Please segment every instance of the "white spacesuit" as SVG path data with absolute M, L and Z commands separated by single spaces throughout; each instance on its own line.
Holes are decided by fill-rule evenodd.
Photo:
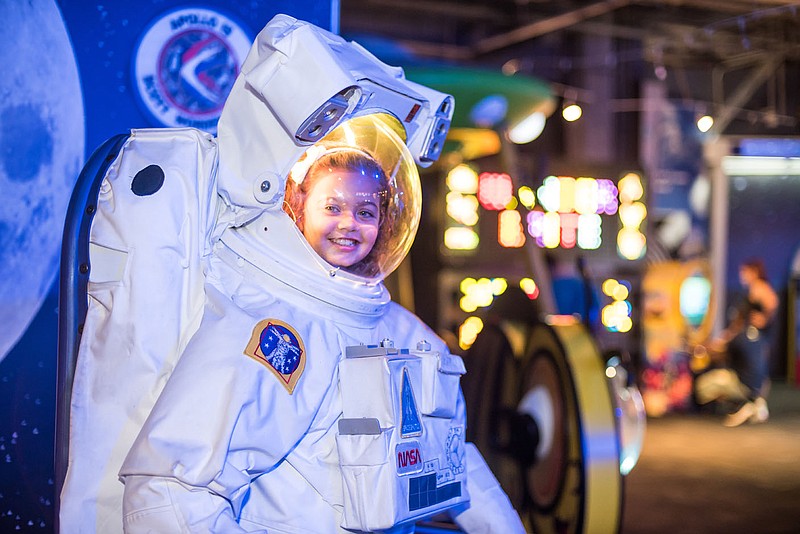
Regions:
M 123 521 L 125 532 L 252 532 L 313 533 L 365 531 L 413 531 L 413 521 L 446 508 L 466 532 L 525 532 L 520 520 L 475 447 L 464 443 L 464 407 L 457 380 L 464 366 L 420 319 L 391 301 L 382 281 L 406 255 L 418 226 L 421 195 L 414 161 L 425 166 L 438 158 L 452 114 L 452 98 L 405 80 L 401 70 L 387 67 L 356 45 L 291 17 L 278 16 L 259 34 L 224 109 L 215 140 L 201 136 L 203 168 L 212 167 L 213 178 L 201 182 L 209 187 L 211 199 L 190 207 L 177 232 L 195 234 L 191 248 L 202 260 L 172 269 L 185 280 L 172 280 L 185 305 L 179 323 L 188 342 L 174 342 L 180 357 L 166 357 L 151 370 L 158 385 L 144 399 L 131 401 L 137 417 L 147 415 L 118 472 L 124 484 Z M 333 144 L 369 153 L 386 173 L 386 209 L 392 212 L 391 227 L 367 275 L 324 261 L 283 206 L 287 180 L 307 170 L 309 147 Z M 157 155 L 169 181 L 169 169 L 182 164 L 165 148 Z M 68 505 L 70 487 L 78 491 L 80 474 L 74 473 L 63 494 Z M 106 449 L 127 450 L 124 438 Z M 140 132 L 137 142 L 142 144 L 156 133 Z M 205 279 L 202 289 L 197 286 L 198 264 Z M 77 394 L 74 398 L 90 403 L 91 394 Z

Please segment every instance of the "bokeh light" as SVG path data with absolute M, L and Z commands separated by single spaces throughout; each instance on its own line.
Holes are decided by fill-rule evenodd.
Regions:
M 536 200 L 536 196 L 534 191 L 530 187 L 526 186 L 521 186 L 518 191 L 518 197 L 521 204 L 530 210 L 534 207 Z
M 537 111 L 529 115 L 511 128 L 508 132 L 508 137 L 514 144 L 524 144 L 532 141 L 539 137 L 545 127 L 546 117 L 542 112 Z
M 601 311 L 601 322 L 608 331 L 624 333 L 630 331 L 633 325 L 632 318 L 632 305 L 627 299 L 630 293 L 630 283 L 626 281 L 619 281 L 610 277 L 604 281 L 601 286 L 602 292 L 606 295 L 612 298 L 612 302 L 605 306 Z
M 465 164 L 459 164 L 449 172 L 446 179 L 446 183 L 449 189 L 456 192 L 464 194 L 476 194 L 478 187 L 478 174 L 473 168 Z
M 707 115 L 702 115 L 704 116 L 699 117 L 696 124 L 699 131 L 703 133 L 708 132 L 714 124 L 714 120 L 711 116 Z
M 484 325 L 481 319 L 474 316 L 470 316 L 463 322 L 459 328 L 459 333 L 458 337 L 459 341 L 459 345 L 461 349 L 466 350 L 473 344 L 478 335 L 482 330 Z
M 532 300 L 538 298 L 539 294 L 539 289 L 537 285 L 533 279 L 526 277 L 520 280 L 519 285 L 528 298 Z
M 479 244 L 479 236 L 472 228 L 466 227 L 450 227 L 445 230 L 444 237 L 444 244 L 448 249 L 455 250 L 475 250 Z
M 571 103 L 563 108 L 562 112 L 562 116 L 565 120 L 569 122 L 573 122 L 579 119 L 582 115 L 582 109 L 579 105 L 575 103 Z
M 478 188 L 478 199 L 482 207 L 489 210 L 503 210 L 509 203 L 513 197 L 513 186 L 511 178 L 508 174 L 502 173 L 494 173 L 484 172 L 479 175 Z
M 525 242 L 525 236 L 520 213 L 516 210 L 503 210 L 498 215 L 498 241 L 501 246 L 508 248 L 518 248 L 523 246 Z

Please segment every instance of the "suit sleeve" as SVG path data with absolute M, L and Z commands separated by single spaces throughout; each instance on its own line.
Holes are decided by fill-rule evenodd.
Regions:
M 125 495 L 123 507 L 123 525 L 125 534 L 177 533 L 212 532 L 231 534 L 248 532 L 238 525 L 231 502 L 206 488 L 192 487 L 173 478 L 141 476 L 127 476 L 125 482 Z M 266 530 L 256 531 L 260 534 L 267 534 Z
M 124 526 L 129 534 L 152 532 L 245 532 L 236 524 L 254 478 L 272 469 L 285 457 L 308 430 L 320 397 L 326 393 L 324 387 L 305 388 L 290 395 L 264 366 L 237 350 L 250 331 L 236 331 L 233 322 L 246 324 L 247 330 L 253 328 L 243 320 L 215 323 L 219 318 L 233 316 L 232 312 L 216 318 L 214 313 L 207 313 L 202 327 L 189 344 L 138 435 L 120 470 L 120 476 L 125 485 L 123 502 Z M 278 414 L 294 414 L 290 417 L 282 417 Z

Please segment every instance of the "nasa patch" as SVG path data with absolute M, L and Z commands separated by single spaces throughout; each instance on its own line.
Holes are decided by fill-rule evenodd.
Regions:
M 304 344 L 296 330 L 286 323 L 276 319 L 267 319 L 259 322 L 254 328 L 250 339 L 245 349 L 244 354 L 263 364 L 277 377 L 291 395 L 303 372 L 306 360 Z
M 233 85 L 251 45 L 251 39 L 239 24 L 217 11 L 203 8 L 186 8 L 169 12 L 153 22 L 142 36 L 134 52 L 133 74 L 139 99 L 147 113 L 162 125 L 170 127 L 193 127 L 215 134 L 217 123 L 224 103 Z
M 396 460 L 396 467 L 398 475 L 404 475 L 422 472 L 424 464 L 419 441 L 410 441 L 398 443 L 395 450 Z

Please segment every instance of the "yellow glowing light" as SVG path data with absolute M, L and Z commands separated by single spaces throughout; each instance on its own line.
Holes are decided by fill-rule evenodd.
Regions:
M 619 208 L 619 217 L 624 227 L 637 228 L 639 227 L 646 216 L 647 212 L 645 205 L 640 202 L 634 202 L 632 203 L 624 203 Z
M 714 119 L 708 115 L 704 115 L 698 119 L 696 124 L 699 131 L 705 133 L 710 130 L 714 123 Z
M 453 168 L 448 174 L 446 179 L 446 183 L 450 190 L 465 194 L 476 194 L 478 187 L 478 175 L 476 171 L 467 165 L 461 164 Z
M 483 321 L 478 317 L 471 316 L 467 318 L 464 323 L 464 324 L 478 332 L 482 330 L 484 325 Z
M 464 312 L 468 313 L 472 313 L 477 309 L 478 305 L 474 301 L 469 295 L 465 295 L 465 296 L 461 298 L 459 302 L 459 306 Z
M 468 289 L 468 297 L 479 307 L 486 307 L 492 304 L 494 297 L 493 288 L 491 280 L 487 278 L 480 278 L 477 282 Z
M 563 176 L 559 178 L 560 190 L 558 211 L 562 213 L 568 213 L 574 211 L 575 203 L 575 188 L 576 182 L 575 178 Z
M 612 308 L 608 305 L 602 308 L 601 315 L 601 320 L 604 326 L 608 327 L 613 325 L 615 323 L 614 318 L 614 313 Z
M 604 307 L 601 312 L 601 320 L 603 324 L 608 330 L 618 332 L 628 332 L 632 327 L 632 321 L 629 315 L 630 311 L 629 304 L 625 301 L 616 301 Z
M 476 284 L 478 282 L 473 278 L 468 277 L 462 280 L 459 285 L 459 288 L 462 293 L 466 295 L 469 291 L 469 288 Z
M 527 294 L 529 298 L 534 299 L 538 297 L 539 290 L 536 284 L 533 279 L 525 277 L 521 279 L 519 283 L 520 288 Z
M 643 189 L 641 179 L 638 174 L 632 173 L 628 173 L 620 180 L 618 186 L 620 202 L 632 202 L 640 199 L 643 194 Z
M 516 210 L 504 210 L 498 214 L 498 241 L 501 246 L 509 248 L 517 248 L 523 246 L 525 242 L 525 235 L 521 220 L 521 214 Z
M 480 307 L 486 307 L 491 305 L 493 301 L 494 297 L 493 293 L 491 292 L 491 288 L 488 288 L 476 293 L 473 298 L 475 298 L 475 303 Z
M 466 319 L 459 328 L 459 346 L 464 350 L 468 349 L 473 343 L 483 328 L 483 322 L 477 317 L 471 316 Z
M 542 228 L 542 241 L 545 247 L 550 248 L 556 248 L 560 243 L 560 218 L 558 212 L 548 212 L 544 214 Z
M 450 191 L 446 196 L 446 210 L 449 216 L 459 223 L 469 226 L 474 226 L 478 221 L 478 210 L 479 204 L 477 198 L 473 195 L 463 195 L 458 192 Z
M 629 293 L 628 288 L 624 285 L 618 284 L 614 289 L 611 295 L 610 295 L 614 300 L 619 301 L 623 301 L 628 298 Z
M 598 184 L 596 180 L 592 178 L 581 177 L 576 180 L 575 185 L 575 207 L 575 211 L 580 214 L 595 214 L 598 208 L 599 190 Z
M 507 279 L 499 277 L 501 278 L 495 278 L 491 280 L 492 292 L 495 296 L 499 296 L 505 292 L 508 286 Z
M 582 115 L 582 108 L 577 104 L 573 103 L 564 107 L 562 111 L 562 116 L 565 120 L 569 122 L 573 122 L 579 119 Z
M 646 240 L 644 235 L 636 229 L 632 228 L 622 228 L 618 234 L 617 239 L 617 246 L 619 254 L 624 258 L 630 260 L 635 260 L 640 258 L 644 255 L 646 248 Z
M 530 209 L 535 205 L 536 200 L 536 196 L 534 192 L 530 187 L 526 186 L 522 186 L 518 191 L 518 195 L 520 203 L 527 208 Z
M 601 287 L 603 293 L 608 296 L 613 297 L 614 292 L 619 285 L 620 285 L 617 280 L 610 278 L 611 279 L 606 279 L 603 283 Z
M 611 297 L 615 300 L 603 308 L 601 312 L 601 320 L 606 329 L 613 332 L 628 332 L 632 327 L 632 321 L 630 317 L 632 309 L 631 304 L 626 299 L 629 295 L 629 291 L 626 283 L 621 283 L 614 279 L 610 278 L 605 280 L 601 287 L 603 293 Z
M 445 230 L 444 235 L 444 244 L 448 249 L 455 250 L 474 250 L 479 245 L 479 236 L 475 231 L 467 227 L 450 227 Z
M 624 300 L 615 300 L 610 306 L 612 309 L 614 314 L 618 317 L 628 317 L 630 310 L 629 303 Z M 623 286 L 617 286 L 620 287 L 625 287 Z

